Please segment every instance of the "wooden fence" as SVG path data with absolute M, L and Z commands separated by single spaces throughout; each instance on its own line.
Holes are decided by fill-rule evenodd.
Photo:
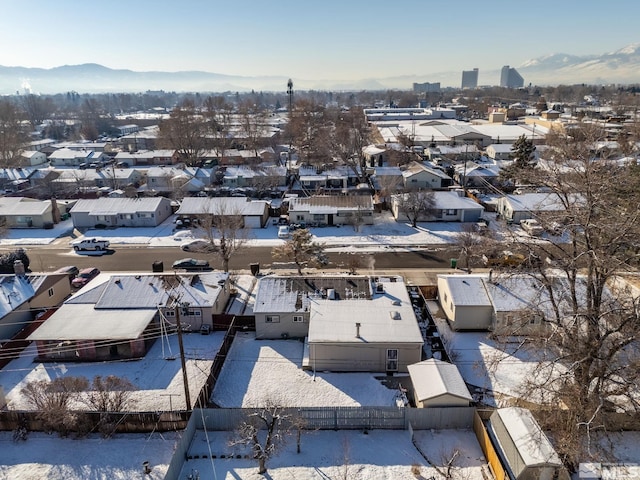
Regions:
M 507 476 L 506 472 L 494 447 L 491 441 L 488 433 L 484 425 L 483 421 L 478 412 L 475 412 L 473 419 L 473 428 L 481 448 L 492 472 L 495 480 L 505 480 Z

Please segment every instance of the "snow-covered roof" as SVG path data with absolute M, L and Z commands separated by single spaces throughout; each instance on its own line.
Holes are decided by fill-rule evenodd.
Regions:
M 33 275 L 1 275 L 0 280 L 0 319 L 33 297 L 38 287 L 44 280 L 47 276 Z
M 552 445 L 529 410 L 518 407 L 509 407 L 495 410 L 491 417 L 495 415 L 500 418 L 526 466 L 562 466 L 562 462 Z
M 448 286 L 451 297 L 451 301 L 457 306 L 492 306 L 491 301 L 487 293 L 485 286 L 485 275 L 438 275 L 438 278 L 444 279 Z
M 27 215 L 41 215 L 51 209 L 51 200 L 44 201 L 23 197 L 0 197 L 0 215 L 6 216 Z
M 156 212 L 163 202 L 169 201 L 163 197 L 120 198 L 103 197 L 98 199 L 79 199 L 69 212 L 74 213 L 78 213 L 83 212 L 92 215 L 101 215 L 119 213 Z
M 523 194 L 517 195 L 514 194 L 506 195 L 504 201 L 509 203 L 513 211 L 526 211 L 530 212 L 549 211 L 562 211 L 566 208 L 558 196 L 554 193 L 527 193 Z M 571 200 L 572 202 L 579 201 L 582 197 L 578 195 L 574 195 Z
M 268 208 L 268 202 L 259 200 L 252 200 L 246 197 L 184 197 L 176 214 L 195 215 L 201 214 L 226 215 L 260 216 L 264 215 Z
M 419 174 L 425 172 L 436 177 L 443 179 L 451 179 L 446 173 L 441 170 L 434 168 L 429 167 L 421 163 L 417 162 L 412 162 L 407 169 L 402 172 L 403 177 L 408 178 L 414 175 Z
M 255 302 L 253 309 L 254 313 L 280 313 L 309 311 L 311 299 L 326 295 L 328 290 L 333 290 L 338 299 L 349 300 L 360 298 L 370 299 L 372 294 L 371 281 L 369 277 L 361 276 L 353 276 L 347 277 L 339 276 L 300 277 L 290 276 L 292 277 L 269 276 L 261 278 L 257 286 Z
M 466 385 L 456 365 L 433 358 L 407 366 L 416 394 L 417 399 L 421 401 L 432 399 L 446 394 L 456 396 L 471 401 L 472 398 Z
M 39 328 L 29 338 L 33 340 L 133 339 L 138 337 L 157 313 L 159 306 L 172 306 L 177 298 L 193 307 L 210 307 L 215 304 L 230 274 L 222 272 L 206 272 L 202 273 L 177 274 L 171 273 L 142 274 L 128 273 L 123 274 L 103 273 L 86 288 L 68 300 Z
M 392 281 L 383 281 L 379 278 L 370 299 L 350 299 L 310 298 L 308 343 L 344 343 L 359 344 L 384 343 L 400 343 L 423 344 L 423 338 L 404 282 L 394 276 Z
M 341 210 L 351 210 L 356 209 L 373 210 L 373 204 L 372 197 L 368 195 L 355 195 L 345 196 L 326 195 L 322 196 L 316 196 L 304 198 L 291 198 L 289 201 L 289 212 L 307 211 L 312 214 L 335 214 Z
M 152 320 L 157 313 L 157 308 L 98 310 L 91 304 L 78 304 L 70 303 L 62 306 L 37 329 L 28 337 L 28 341 L 43 340 L 57 340 L 61 341 L 86 340 L 128 340 L 138 338 Z

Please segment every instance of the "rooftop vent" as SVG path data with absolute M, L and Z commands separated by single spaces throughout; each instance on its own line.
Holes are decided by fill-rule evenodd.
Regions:
M 391 319 L 396 320 L 401 320 L 401 317 L 400 312 L 396 311 L 390 311 L 390 315 Z

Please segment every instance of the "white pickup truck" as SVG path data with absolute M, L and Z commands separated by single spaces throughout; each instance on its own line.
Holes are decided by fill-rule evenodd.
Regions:
M 534 219 L 526 219 L 521 221 L 521 228 L 532 236 L 540 236 L 543 234 L 544 230 L 538 221 Z
M 75 251 L 91 250 L 96 251 L 100 251 L 105 250 L 109 247 L 110 243 L 107 239 L 93 238 L 85 238 L 73 241 L 69 244 L 74 248 Z

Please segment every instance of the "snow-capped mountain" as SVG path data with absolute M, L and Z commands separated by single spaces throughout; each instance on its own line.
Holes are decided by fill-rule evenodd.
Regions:
M 536 58 L 525 62 L 517 68 L 520 73 L 525 79 L 525 83 L 542 84 L 556 84 L 565 83 L 569 84 L 586 83 L 608 84 L 615 83 L 625 84 L 634 83 L 640 83 L 640 43 L 634 43 L 618 50 L 600 55 L 593 55 L 579 56 L 561 53 L 553 54 Z

